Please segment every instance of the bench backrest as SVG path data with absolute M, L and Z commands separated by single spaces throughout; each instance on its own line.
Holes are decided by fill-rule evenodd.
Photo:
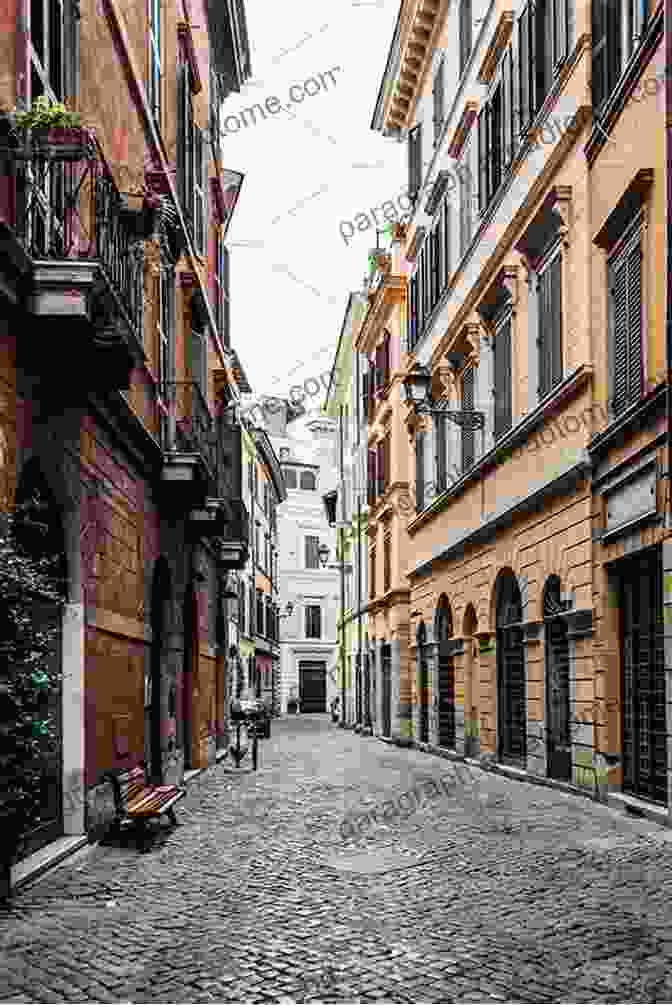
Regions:
M 146 787 L 147 783 L 145 769 L 139 765 L 117 776 L 119 791 L 119 797 L 125 806 Z

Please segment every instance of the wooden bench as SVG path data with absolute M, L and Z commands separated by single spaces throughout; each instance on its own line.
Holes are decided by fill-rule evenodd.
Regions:
M 116 813 L 115 826 L 119 831 L 126 822 L 134 824 L 139 842 L 145 851 L 147 844 L 147 825 L 149 820 L 166 815 L 174 825 L 179 824 L 174 809 L 175 804 L 185 797 L 187 791 L 175 785 L 163 785 L 159 786 L 148 784 L 144 766 L 140 765 L 119 774 L 108 773 L 113 786 Z

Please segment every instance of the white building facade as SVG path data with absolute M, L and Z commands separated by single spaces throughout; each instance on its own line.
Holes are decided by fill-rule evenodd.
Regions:
M 333 464 L 335 423 L 317 412 L 295 418 L 289 403 L 271 398 L 263 409 L 266 429 L 282 469 L 288 498 L 277 509 L 278 541 L 277 583 L 280 618 L 280 663 L 279 704 L 281 714 L 329 712 L 338 691 L 337 615 L 340 595 L 340 580 L 334 531 L 328 524 L 322 498 Z M 330 548 L 327 563 L 323 568 L 318 554 L 321 544 Z

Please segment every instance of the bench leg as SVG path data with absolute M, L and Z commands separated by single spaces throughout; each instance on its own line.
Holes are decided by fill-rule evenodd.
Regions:
M 146 821 L 141 819 L 137 820 L 135 825 L 136 831 L 136 840 L 138 849 L 143 852 L 147 852 L 149 849 L 149 833 Z

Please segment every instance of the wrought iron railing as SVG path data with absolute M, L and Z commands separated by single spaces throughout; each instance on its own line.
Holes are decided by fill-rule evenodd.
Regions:
M 32 259 L 53 259 L 98 260 L 104 275 L 129 324 L 137 335 L 142 331 L 142 288 L 141 249 L 132 213 L 126 205 L 94 140 L 85 137 L 78 152 L 70 146 L 30 147 L 26 143 L 12 147 L 3 141 L 0 156 L 5 163 L 3 174 L 10 183 L 7 193 L 15 233 Z M 6 168 L 7 161 L 14 164 L 14 171 L 10 173 Z
M 167 413 L 164 425 L 164 448 L 170 451 L 174 450 L 190 453 L 200 453 L 206 462 L 214 482 L 217 472 L 215 426 L 206 400 L 198 383 L 191 381 L 168 382 L 164 387 L 163 394 Z

